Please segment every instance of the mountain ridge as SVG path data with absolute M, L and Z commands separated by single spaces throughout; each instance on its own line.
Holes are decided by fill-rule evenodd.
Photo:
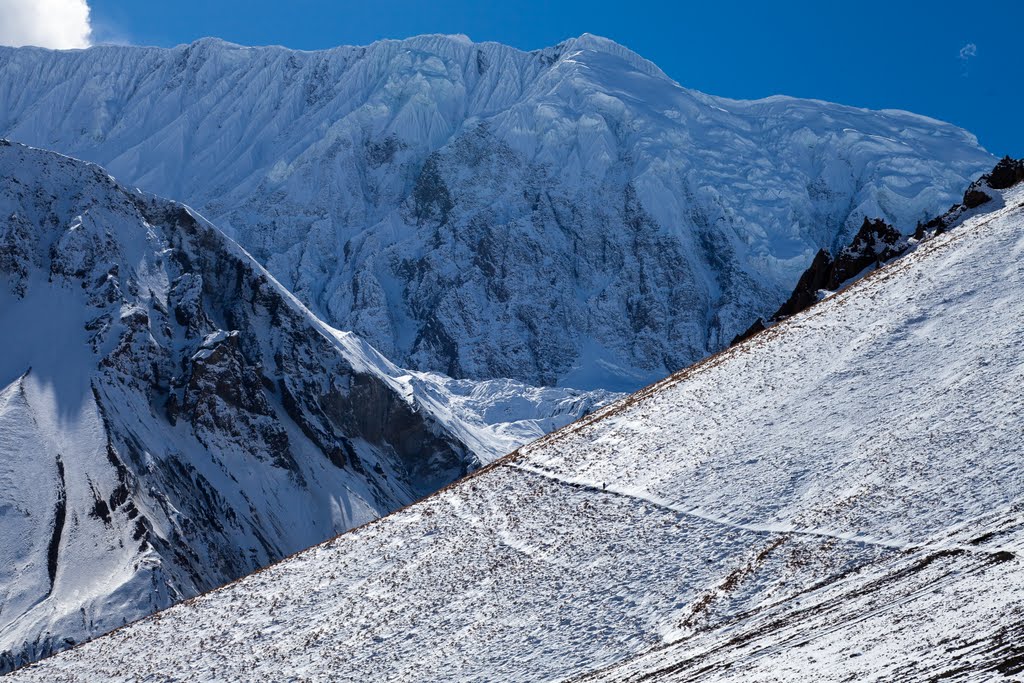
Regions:
M 50 152 L 0 140 L 0 327 L 0 448 L 6 456 L 0 464 L 0 582 L 0 670 L 13 668 L 229 581 L 319 541 L 416 500 L 515 447 L 611 399 L 610 395 L 529 387 L 509 381 L 474 383 L 400 369 L 359 338 L 325 326 L 240 247 L 186 206 L 120 186 L 103 168 Z
M 319 316 L 336 328 L 353 330 L 402 366 L 476 380 L 510 377 L 536 384 L 633 390 L 722 348 L 752 320 L 777 308 L 818 249 L 845 244 L 867 214 L 885 219 L 905 233 L 955 200 L 964 186 L 995 161 L 968 132 L 915 115 L 878 112 L 780 96 L 747 103 L 686 90 L 636 53 L 604 39 L 586 35 L 537 51 L 430 36 L 315 52 L 229 47 L 210 40 L 170 49 L 105 47 L 74 53 L 0 50 L 0 94 L 10 105 L 0 115 L 0 135 L 101 163 L 124 181 L 186 201 L 227 231 Z

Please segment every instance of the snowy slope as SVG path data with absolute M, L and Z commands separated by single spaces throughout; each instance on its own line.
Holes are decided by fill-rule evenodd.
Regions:
M 400 370 L 355 336 L 324 326 L 236 245 L 187 207 L 122 188 L 98 166 L 0 141 L 0 670 L 30 661 L 248 573 L 306 547 L 404 506 L 524 443 L 580 416 L 610 396 L 497 381 L 480 383 Z
M 101 163 L 125 182 L 190 203 L 224 228 L 329 324 L 355 332 L 401 365 L 463 378 L 517 378 L 537 384 L 633 390 L 717 351 L 756 318 L 774 312 L 818 250 L 847 244 L 865 217 L 885 219 L 906 233 L 959 198 L 964 186 L 994 162 L 971 135 L 953 126 L 903 112 L 867 110 L 783 97 L 747 102 L 712 97 L 680 87 L 648 61 L 609 40 L 587 35 L 530 53 L 456 36 L 428 36 L 315 52 L 243 47 L 209 39 L 171 49 L 102 46 L 82 52 L 0 48 L 0 135 Z
M 854 680 L 907 681 L 1017 681 L 1024 672 L 1024 627 L 1017 616 L 1024 608 L 1021 555 L 1024 551 L 1024 530 L 1019 503 L 970 522 L 954 532 L 933 538 L 931 543 L 904 551 L 895 557 L 868 565 L 835 581 L 801 594 L 799 599 L 746 614 L 726 624 L 655 649 L 629 662 L 575 679 L 581 681 L 629 682 L 734 681 L 740 682 Z
M 921 243 L 906 257 L 745 342 L 541 440 L 424 501 L 195 600 L 12 675 L 12 680 L 384 680 L 393 681 L 562 680 L 589 674 L 608 681 L 659 675 L 672 680 L 923 680 L 957 668 L 965 679 L 984 680 L 1021 670 L 1019 611 L 1024 607 L 1024 470 L 1021 466 L 1024 365 L 1019 358 L 1024 329 L 1024 186 L 960 215 L 962 224 Z

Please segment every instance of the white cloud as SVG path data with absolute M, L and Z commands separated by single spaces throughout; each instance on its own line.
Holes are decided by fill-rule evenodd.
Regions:
M 18 46 L 29 45 L 62 49 L 88 47 L 91 43 L 92 31 L 90 21 L 90 10 L 86 0 L 0 0 L 0 45 Z
M 969 64 L 971 59 L 977 56 L 977 46 L 973 43 L 968 43 L 961 48 L 959 52 L 959 58 L 962 64 L 961 75 L 965 78 L 969 78 Z

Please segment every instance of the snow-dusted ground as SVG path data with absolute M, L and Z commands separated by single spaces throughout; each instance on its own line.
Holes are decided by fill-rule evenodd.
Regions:
M 0 48 L 0 135 L 104 164 L 118 179 L 194 206 L 230 233 L 311 309 L 336 328 L 354 331 L 399 365 L 475 379 L 512 377 L 534 383 L 632 391 L 719 350 L 756 318 L 774 312 L 818 249 L 847 245 L 865 217 L 882 218 L 906 232 L 958 200 L 967 183 L 995 162 L 971 134 L 946 124 L 902 111 L 873 111 L 781 96 L 749 102 L 712 97 L 679 86 L 653 64 L 612 41 L 587 35 L 532 53 L 460 37 L 430 36 L 315 52 L 243 47 L 209 39 L 171 49 L 106 46 L 79 52 Z
M 670 673 L 680 679 L 793 680 L 922 680 L 961 667 L 963 677 L 984 680 L 1020 671 L 1024 481 L 1023 448 L 1024 188 L 1011 190 L 895 263 L 750 340 L 545 438 L 424 501 L 232 584 L 12 675 L 12 680 L 377 680 L 398 681 L 559 680 L 601 671 L 608 680 Z
M 625 663 L 580 677 L 579 681 L 619 683 L 630 681 L 725 681 L 750 682 L 874 680 L 885 681 L 1019 681 L 1024 675 L 1024 628 L 1019 615 L 1024 612 L 1024 562 L 1024 509 L 1018 504 L 997 507 L 992 513 L 883 561 L 872 563 L 834 581 L 800 594 L 797 599 L 748 613 L 714 628 L 656 648 Z
M 410 503 L 482 465 L 610 400 L 609 394 L 527 386 L 511 381 L 475 382 L 401 370 L 355 336 L 326 327 L 236 245 L 184 206 L 124 189 L 97 166 L 0 140 L 0 623 L 0 671 L 99 634 L 231 580 Z

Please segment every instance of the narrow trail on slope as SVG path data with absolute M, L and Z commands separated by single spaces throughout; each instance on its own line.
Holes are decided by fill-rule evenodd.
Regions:
M 924 549 L 939 551 L 961 551 L 989 556 L 998 552 L 1024 553 L 1024 549 L 1010 546 L 987 548 L 963 544 L 949 544 L 937 542 L 902 542 L 895 540 L 883 540 L 855 534 L 846 534 L 817 529 L 796 529 L 783 524 L 771 525 L 753 525 L 734 522 L 728 519 L 705 514 L 694 508 L 687 508 L 658 498 L 646 492 L 618 487 L 613 484 L 598 483 L 584 479 L 556 474 L 551 471 L 518 462 L 509 462 L 504 465 L 529 474 L 541 476 L 564 485 L 587 489 L 595 492 L 629 498 L 671 511 L 681 516 L 752 533 L 804 536 L 836 540 L 849 543 L 873 546 L 899 551 L 912 551 Z

